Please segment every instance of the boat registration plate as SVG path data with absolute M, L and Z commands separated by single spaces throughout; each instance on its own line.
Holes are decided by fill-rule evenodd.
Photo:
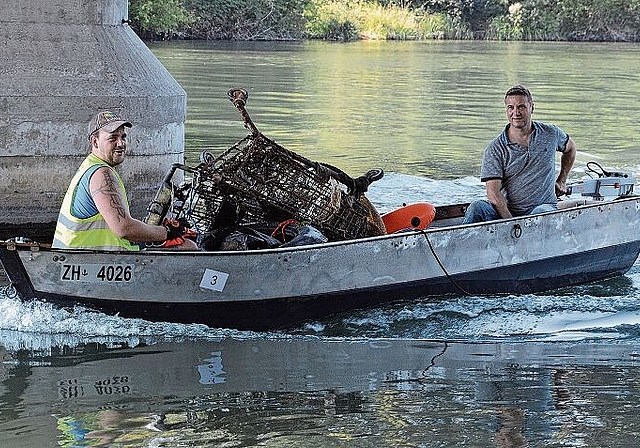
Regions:
M 129 283 L 134 281 L 134 266 L 130 264 L 61 264 L 60 280 L 65 281 L 89 283 Z

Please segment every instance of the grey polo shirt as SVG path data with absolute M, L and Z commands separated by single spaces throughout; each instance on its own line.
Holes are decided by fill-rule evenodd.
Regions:
M 557 205 L 557 198 L 555 194 L 555 152 L 565 152 L 569 136 L 561 129 L 554 125 L 533 121 L 533 132 L 530 138 L 528 148 L 509 141 L 507 134 L 510 123 L 487 147 L 484 153 L 480 175 L 482 183 L 494 179 L 502 179 L 502 191 L 505 196 L 511 213 L 515 216 L 519 216 L 527 214 L 538 205 L 547 204 Z

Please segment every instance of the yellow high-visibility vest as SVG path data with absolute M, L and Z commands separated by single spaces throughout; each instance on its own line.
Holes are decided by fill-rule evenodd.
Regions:
M 74 176 L 64 197 L 56 227 L 54 239 L 52 246 L 58 248 L 98 249 L 103 250 L 126 250 L 133 251 L 140 250 L 139 246 L 135 245 L 111 231 L 106 222 L 100 213 L 87 218 L 77 218 L 72 213 L 72 206 L 76 192 L 82 178 L 86 171 L 97 165 L 111 168 L 108 164 L 90 152 L 85 159 Z M 123 192 L 126 191 L 121 178 L 116 171 L 112 170 L 116 176 L 119 186 Z M 129 207 L 128 199 L 125 194 L 125 207 Z

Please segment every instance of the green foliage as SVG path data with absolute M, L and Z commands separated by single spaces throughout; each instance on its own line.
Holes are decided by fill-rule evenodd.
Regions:
M 384 5 L 376 1 L 353 0 L 312 0 L 306 10 L 305 15 L 307 22 L 306 35 L 310 38 L 341 40 L 352 40 L 357 38 L 390 40 L 395 39 L 407 40 L 412 39 L 439 38 L 452 37 L 455 33 L 454 22 L 441 14 L 427 14 L 420 10 L 415 11 L 406 7 L 398 6 L 386 1 Z
M 523 0 L 509 4 L 506 12 L 491 21 L 487 34 L 487 38 L 507 40 L 569 40 L 592 41 L 637 41 L 640 37 L 640 0 Z
M 637 40 L 640 35 L 640 0 L 560 0 L 554 6 L 559 16 L 559 21 L 558 25 L 560 34 L 568 40 L 592 40 L 599 41 L 603 40 L 616 41 Z
M 305 24 L 303 13 L 308 0 L 184 0 L 187 8 L 194 13 L 197 18 L 189 28 L 189 33 L 192 37 L 202 39 L 274 40 L 283 39 L 298 39 L 303 36 Z
M 421 7 L 428 11 L 447 14 L 458 24 L 467 24 L 475 36 L 479 37 L 483 37 L 488 24 L 495 18 L 505 13 L 505 0 L 427 0 L 422 2 Z
M 131 25 L 142 37 L 167 38 L 173 36 L 182 28 L 190 23 L 193 19 L 192 15 L 184 7 L 182 0 L 129 0 L 129 13 Z
M 468 24 L 442 13 L 425 13 L 423 12 L 420 19 L 421 36 L 424 38 L 445 39 L 473 39 L 473 33 Z
M 500 40 L 523 40 L 529 29 L 525 29 L 523 16 L 524 17 L 526 13 L 521 2 L 510 4 L 505 14 L 502 14 L 491 19 L 486 30 L 485 38 Z
M 529 0 L 524 3 L 521 9 L 521 19 L 520 23 L 522 31 L 521 34 L 521 39 L 528 40 L 562 40 L 560 32 L 559 21 L 559 15 L 555 8 L 556 0 Z
M 311 0 L 307 6 L 305 13 L 305 18 L 307 19 L 306 30 L 306 36 L 309 38 L 349 41 L 359 39 L 361 30 L 362 7 L 359 1 L 351 1 L 343 2 L 339 1 Z
M 640 41 L 640 0 L 201 0 L 130 0 L 129 9 L 132 27 L 144 38 L 168 38 L 177 36 L 198 39 L 270 40 L 312 38 L 345 41 L 360 39 L 463 39 L 538 40 Z
M 306 34 L 308 38 L 339 41 L 351 41 L 359 39 L 357 28 L 349 19 L 336 17 L 329 14 L 311 18 L 307 24 L 306 29 Z

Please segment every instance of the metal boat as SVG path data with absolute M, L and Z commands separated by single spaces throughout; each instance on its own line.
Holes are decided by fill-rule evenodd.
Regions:
M 373 237 L 295 247 L 240 251 L 167 251 L 119 252 L 52 249 L 43 244 L 0 241 L 0 258 L 14 291 L 24 300 L 38 299 L 66 303 L 76 303 L 121 315 L 157 320 L 207 324 L 211 326 L 259 330 L 279 328 L 353 309 L 371 307 L 388 302 L 419 297 L 446 298 L 446 294 L 521 294 L 538 292 L 623 275 L 634 263 L 640 251 L 640 196 L 581 205 L 541 214 L 460 226 L 464 205 L 437 207 L 436 217 L 429 227 Z

